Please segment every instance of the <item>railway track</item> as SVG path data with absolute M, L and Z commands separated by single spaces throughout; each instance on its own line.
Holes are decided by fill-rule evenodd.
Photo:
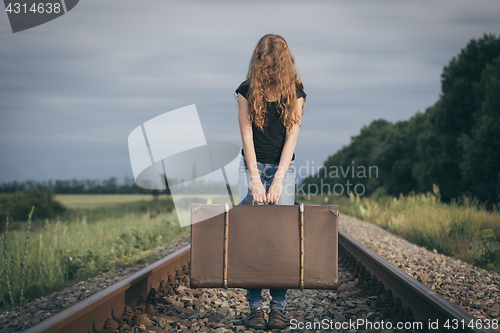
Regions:
M 472 317 L 376 254 L 343 232 L 339 230 L 339 273 L 341 288 L 345 285 L 347 289 L 338 291 L 349 299 L 337 298 L 337 293 L 328 292 L 315 294 L 325 298 L 313 307 L 328 307 L 332 304 L 332 309 L 338 304 L 361 305 L 361 309 L 349 310 L 345 316 L 337 311 L 326 311 L 323 318 L 303 317 L 291 318 L 289 330 L 309 329 L 313 331 L 348 331 L 354 329 L 361 331 L 379 331 L 384 329 L 396 332 L 456 331 L 467 332 L 495 332 L 486 323 Z M 237 311 L 231 320 L 225 320 L 226 325 L 214 323 L 202 329 L 196 322 L 217 321 L 216 313 L 221 311 L 205 311 L 205 320 L 195 314 L 200 311 L 200 302 L 207 297 L 201 291 L 189 289 L 187 279 L 190 250 L 187 246 L 110 287 L 28 329 L 26 333 L 111 333 L 118 329 L 122 332 L 135 332 L 218 331 L 243 331 L 245 310 Z M 295 290 L 290 292 L 288 310 L 301 306 L 301 297 L 307 297 L 308 291 L 302 294 Z M 155 324 L 156 328 L 147 328 L 144 323 Z M 226 316 L 234 310 L 225 308 Z M 138 328 L 126 330 L 136 323 Z M 127 323 L 119 328 L 118 322 Z M 357 313 L 358 317 L 349 315 Z
M 50 333 L 74 333 L 103 332 L 105 323 L 108 318 L 114 318 L 119 319 L 122 315 L 123 310 L 127 306 L 135 306 L 140 297 L 148 294 L 150 288 L 158 289 L 162 280 L 167 279 L 169 275 L 173 276 L 189 263 L 190 255 L 190 247 L 188 246 L 160 260 L 140 271 L 69 308 L 26 330 L 25 333 L 39 333 L 43 332 Z

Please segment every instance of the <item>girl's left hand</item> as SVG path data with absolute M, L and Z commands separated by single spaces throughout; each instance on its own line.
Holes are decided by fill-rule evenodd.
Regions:
M 268 194 L 266 198 L 268 203 L 277 203 L 281 195 L 283 188 L 282 180 L 280 180 L 276 178 L 275 177 L 269 189 Z

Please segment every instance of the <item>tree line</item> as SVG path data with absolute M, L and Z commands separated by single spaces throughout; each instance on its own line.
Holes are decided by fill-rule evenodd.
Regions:
M 442 199 L 447 201 L 464 195 L 477 198 L 483 202 L 497 203 L 500 198 L 500 38 L 486 33 L 482 38 L 470 41 L 464 49 L 445 66 L 441 76 L 441 94 L 437 102 L 422 113 L 418 112 L 408 120 L 394 123 L 381 119 L 375 120 L 367 126 L 363 127 L 358 135 L 351 138 L 351 143 L 327 158 L 323 166 L 316 174 L 305 179 L 303 184 L 332 185 L 349 181 L 353 184 L 361 184 L 365 187 L 367 195 L 377 195 L 386 194 L 395 196 L 412 192 L 421 193 L 432 191 L 434 183 L 439 187 Z M 329 176 L 329 171 L 340 166 L 366 167 L 376 166 L 379 170 L 377 177 L 356 177 L 356 173 L 333 173 L 334 178 Z
M 43 192 L 50 191 L 54 194 L 157 194 L 161 193 L 166 194 L 171 194 L 167 179 L 165 179 L 165 183 L 166 189 L 160 191 L 142 188 L 136 185 L 133 179 L 125 178 L 124 184 L 118 184 L 117 177 L 112 177 L 106 180 L 79 180 L 75 179 L 69 180 L 60 180 L 38 181 L 31 180 L 22 182 L 15 181 L 0 183 L 0 193 L 13 193 L 37 190 Z M 210 181 L 197 180 L 177 186 L 176 193 L 226 193 L 226 187 L 225 183 Z
M 15 193 L 20 191 L 24 191 L 37 189 L 41 191 L 46 191 L 51 188 L 54 194 L 148 194 L 152 191 L 138 187 L 132 179 L 125 178 L 125 184 L 119 184 L 117 177 L 112 177 L 106 180 L 79 180 L 75 179 L 69 180 L 60 180 L 38 181 L 30 180 L 22 182 L 15 181 L 9 182 L 3 182 L 0 186 L 0 193 Z

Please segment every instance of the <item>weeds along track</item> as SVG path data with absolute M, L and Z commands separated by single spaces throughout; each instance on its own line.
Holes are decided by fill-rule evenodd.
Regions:
M 288 327 L 284 331 L 346 331 L 380 332 L 383 328 L 395 332 L 427 332 L 431 324 L 431 331 L 452 331 L 475 332 L 491 332 L 495 330 L 485 328 L 486 324 L 470 316 L 362 245 L 343 232 L 339 230 L 339 290 L 330 291 L 320 290 L 289 290 L 286 314 L 290 319 Z M 25 331 L 26 332 L 74 333 L 151 332 L 236 332 L 253 331 L 246 327 L 246 317 L 249 312 L 244 289 L 189 289 L 189 269 L 190 247 L 187 246 L 127 278 Z M 437 330 L 433 324 L 438 323 Z

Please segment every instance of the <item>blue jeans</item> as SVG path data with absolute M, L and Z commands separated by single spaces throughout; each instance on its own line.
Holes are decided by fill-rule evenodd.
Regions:
M 239 168 L 239 190 L 240 204 L 245 205 L 253 205 L 253 199 L 251 189 L 251 179 L 245 157 L 242 157 Z M 282 193 L 278 201 L 277 205 L 293 205 L 295 197 L 295 164 L 292 160 L 283 179 L 283 188 Z M 279 165 L 279 163 L 272 163 L 272 164 L 257 162 L 259 174 L 267 194 L 271 185 Z M 285 310 L 287 289 L 270 289 L 270 294 L 272 298 L 270 305 L 271 309 Z M 248 289 L 246 297 L 249 304 L 250 310 L 258 307 L 262 308 L 263 304 L 262 289 Z
M 251 179 L 245 157 L 243 155 L 239 167 L 239 192 L 240 204 L 245 205 L 253 205 L 253 200 L 251 189 Z M 294 161 L 291 161 L 289 166 L 283 179 L 283 187 L 282 192 L 277 204 L 280 205 L 294 205 L 295 199 L 295 165 Z M 257 162 L 258 171 L 263 185 L 267 193 L 273 180 L 279 165 L 279 163 L 265 163 Z

